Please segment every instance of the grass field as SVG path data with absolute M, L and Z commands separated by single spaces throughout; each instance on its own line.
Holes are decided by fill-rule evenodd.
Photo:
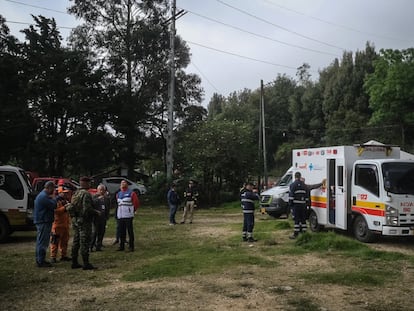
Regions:
M 52 268 L 37 268 L 34 263 L 35 232 L 14 233 L 8 242 L 0 245 L 0 310 L 271 310 L 414 310 L 414 249 L 412 240 L 382 240 L 375 244 L 363 244 L 346 235 L 332 232 L 308 233 L 293 241 L 288 239 L 293 227 L 292 220 L 281 219 L 275 220 L 266 215 L 256 214 L 255 236 L 259 241 L 251 244 L 241 241 L 241 230 L 242 216 L 238 202 L 215 208 L 197 210 L 193 224 L 168 226 L 168 210 L 164 207 L 144 206 L 139 210 L 134 222 L 136 245 L 136 252 L 117 252 L 113 245 L 115 226 L 113 217 L 108 224 L 104 251 L 91 253 L 90 259 L 99 269 L 94 271 L 72 270 L 68 262 L 59 262 Z

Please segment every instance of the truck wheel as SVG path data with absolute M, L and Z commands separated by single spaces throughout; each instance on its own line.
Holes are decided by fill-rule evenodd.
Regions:
M 353 228 L 355 238 L 360 241 L 366 243 L 370 243 L 374 241 L 376 237 L 374 233 L 370 230 L 369 229 L 367 224 L 363 216 L 359 215 L 354 221 Z
M 309 215 L 309 220 L 310 228 L 312 232 L 319 232 L 321 230 L 321 226 L 319 225 L 316 213 L 312 210 Z
M 8 223 L 4 217 L 0 216 L 0 242 L 4 242 L 10 234 L 10 229 Z

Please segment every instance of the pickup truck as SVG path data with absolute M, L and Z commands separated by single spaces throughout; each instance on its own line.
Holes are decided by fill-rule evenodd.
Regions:
M 71 194 L 73 194 L 76 190 L 80 188 L 80 184 L 77 182 L 75 180 L 61 177 L 38 177 L 33 179 L 32 183 L 32 187 L 35 194 L 37 194 L 43 190 L 44 186 L 47 181 L 52 181 L 56 184 L 56 190 L 58 186 L 62 185 L 65 189 L 70 190 Z M 95 188 L 91 188 L 87 191 L 93 195 L 97 192 Z
M 35 226 L 33 224 L 33 211 L 35 194 L 29 181 L 28 177 L 23 169 L 13 166 L 0 166 L 0 242 L 4 242 L 12 232 L 17 231 L 35 230 Z

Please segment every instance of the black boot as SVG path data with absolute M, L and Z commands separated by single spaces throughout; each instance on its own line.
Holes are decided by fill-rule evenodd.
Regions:
M 83 258 L 83 270 L 93 270 L 97 269 L 97 268 L 93 266 L 93 265 L 89 263 L 89 256 L 82 256 Z
M 125 249 L 125 241 L 122 241 L 122 238 L 119 245 L 119 249 L 118 247 L 117 251 L 124 251 Z
M 73 257 L 72 259 L 72 263 L 71 268 L 74 269 L 82 268 L 82 265 L 79 264 L 77 258 Z

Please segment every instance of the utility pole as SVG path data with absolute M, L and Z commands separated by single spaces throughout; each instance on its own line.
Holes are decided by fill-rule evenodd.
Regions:
M 267 188 L 268 182 L 267 164 L 266 145 L 265 122 L 264 103 L 264 93 L 263 80 L 261 80 L 261 114 L 262 138 L 263 161 L 263 168 L 264 180 L 264 184 Z
M 262 190 L 262 182 L 261 177 L 262 177 L 260 172 L 262 164 L 262 141 L 263 143 L 262 134 L 262 101 L 260 98 L 259 107 L 259 125 L 258 129 L 259 135 L 259 139 L 258 158 L 258 165 L 259 169 L 258 180 L 258 185 L 259 194 Z M 261 80 L 261 91 L 262 93 L 263 80 Z
M 167 180 L 172 180 L 173 166 L 173 158 L 174 138 L 173 134 L 174 118 L 174 106 L 175 74 L 175 59 L 174 42 L 176 30 L 175 31 L 176 7 L 176 0 L 172 0 L 171 11 L 170 37 L 170 55 L 169 59 L 170 67 L 170 74 L 169 95 L 168 118 L 167 130 L 166 149 L 166 160 Z

